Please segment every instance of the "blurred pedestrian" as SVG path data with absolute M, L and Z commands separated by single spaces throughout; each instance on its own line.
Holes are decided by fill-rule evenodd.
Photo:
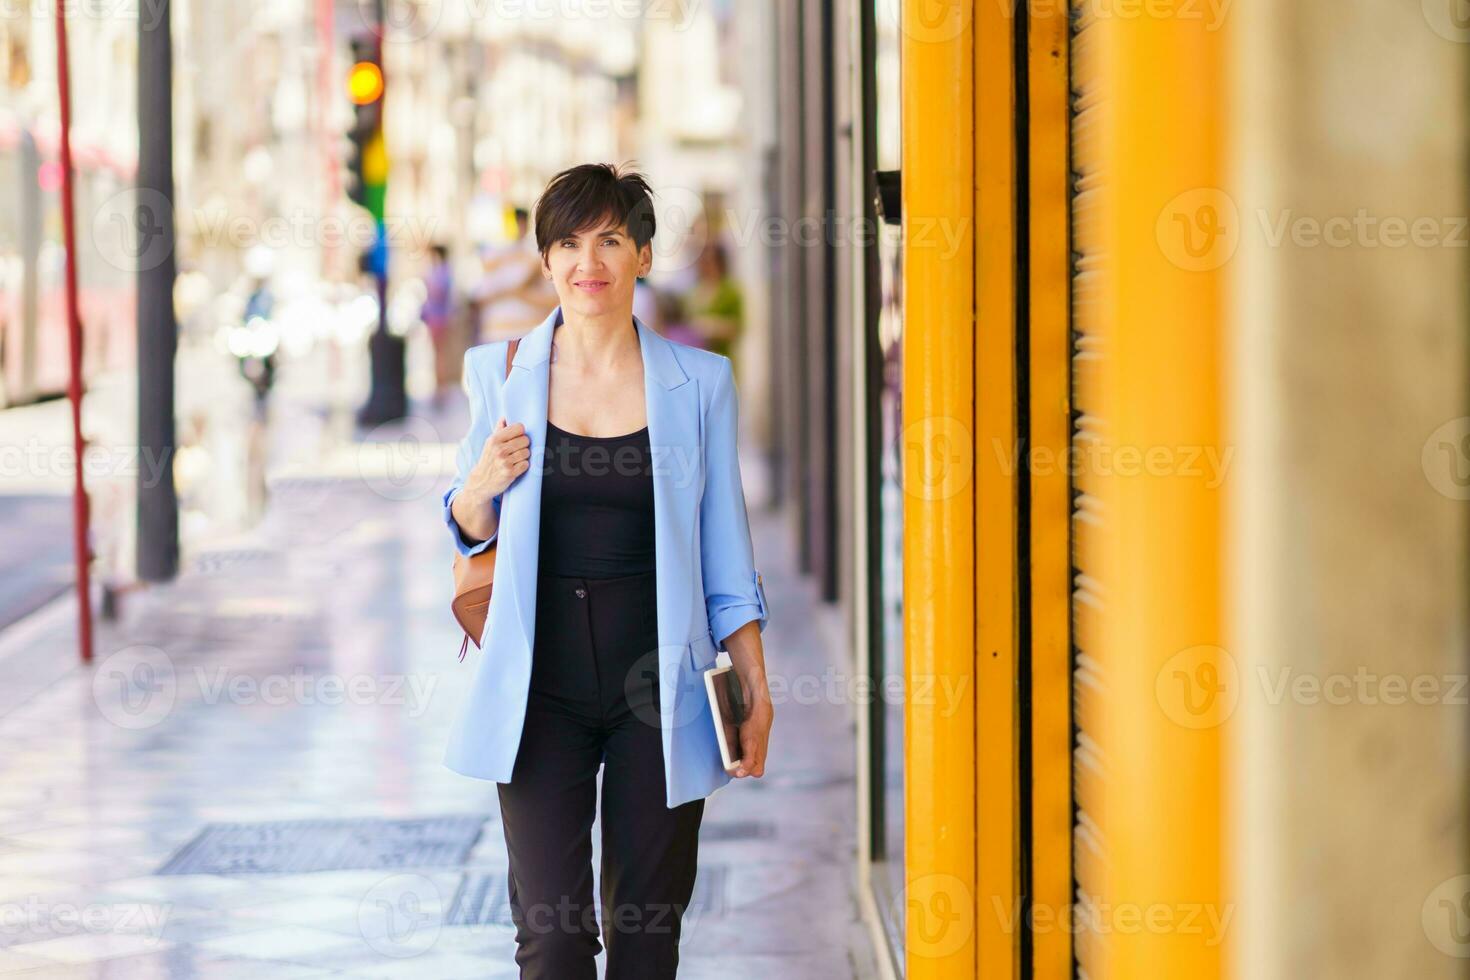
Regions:
M 689 324 L 704 338 L 706 348 L 734 360 L 733 349 L 743 330 L 743 300 L 738 284 L 730 274 L 728 255 L 722 243 L 716 241 L 709 243 L 699 257 L 697 282 L 686 298 Z
M 530 215 L 526 209 L 517 207 L 514 212 L 516 236 L 513 241 L 500 245 L 481 246 L 482 274 L 470 291 L 470 300 L 476 310 L 477 335 L 474 343 L 486 342 L 522 334 L 541 321 L 556 303 L 555 293 L 539 274 L 540 261 L 530 230 Z
M 659 291 L 644 279 L 640 277 L 635 284 L 632 311 L 633 315 L 660 334 L 665 333 L 659 306 Z
M 435 385 L 432 401 L 436 410 L 442 408 L 447 393 L 459 383 L 460 353 L 453 334 L 454 295 L 452 270 L 447 246 L 441 243 L 430 245 L 430 266 L 425 277 L 426 295 L 421 312 L 421 318 L 427 327 L 434 351 Z
M 274 320 L 275 295 L 271 285 L 275 264 L 275 253 L 266 246 L 256 245 L 246 253 L 245 266 L 247 281 L 247 295 L 241 315 L 241 326 L 234 346 L 237 354 L 239 372 L 251 385 L 255 395 L 255 410 L 258 418 L 264 420 L 268 396 L 276 377 L 279 334 Z
M 681 344 L 700 349 L 708 349 L 704 336 L 688 322 L 684 300 L 678 293 L 670 290 L 660 290 L 657 296 L 657 305 L 663 335 Z

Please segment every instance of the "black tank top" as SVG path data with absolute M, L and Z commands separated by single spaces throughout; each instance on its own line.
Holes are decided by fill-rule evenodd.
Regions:
M 632 433 L 609 437 L 584 436 L 561 429 L 548 421 L 541 498 L 539 574 L 596 578 L 608 578 L 650 572 L 655 569 L 654 500 L 651 452 L 647 425 Z

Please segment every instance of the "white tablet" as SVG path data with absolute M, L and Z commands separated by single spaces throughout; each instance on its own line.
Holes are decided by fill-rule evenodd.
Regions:
M 732 774 L 740 763 L 739 725 L 744 720 L 745 701 L 738 677 L 731 665 L 710 668 L 704 672 L 704 680 L 712 711 L 713 721 L 725 770 Z

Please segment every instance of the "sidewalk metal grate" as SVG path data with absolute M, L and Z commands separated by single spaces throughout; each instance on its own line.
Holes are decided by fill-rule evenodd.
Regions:
M 282 873 L 341 870 L 382 870 L 423 867 L 450 867 L 463 864 L 479 836 L 487 818 L 477 816 L 450 816 L 400 820 L 378 819 L 308 820 L 208 825 L 154 873 L 161 875 L 189 874 Z
M 771 773 L 763 778 L 769 788 L 780 789 L 823 789 L 854 784 L 855 780 L 853 773 L 834 772 L 830 769 L 803 769 Z
M 508 893 L 506 875 L 502 873 L 471 871 L 463 874 L 444 921 L 445 926 L 478 926 L 489 925 L 514 927 Z M 726 905 L 727 865 L 719 863 L 700 864 L 692 896 L 684 918 L 688 923 L 705 915 L 723 915 Z
M 198 555 L 194 562 L 194 570 L 200 575 L 211 575 L 230 570 L 238 565 L 259 562 L 280 557 L 279 553 L 261 549 L 247 549 L 224 549 L 204 552 Z
M 444 922 L 445 926 L 463 926 L 486 925 L 513 926 L 505 874 L 482 872 L 466 872 L 461 878 Z
M 726 907 L 726 892 L 728 876 L 728 865 L 721 863 L 710 862 L 699 866 L 690 904 L 684 916 L 690 920 L 707 915 L 718 916 L 724 914 Z
M 702 823 L 700 830 L 700 840 L 707 842 L 718 842 L 773 838 L 775 834 L 775 824 L 768 821 L 746 820 L 734 820 L 730 821 L 714 821 Z

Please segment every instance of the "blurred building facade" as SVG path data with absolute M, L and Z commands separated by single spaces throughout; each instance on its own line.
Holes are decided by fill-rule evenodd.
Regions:
M 8 5 L 0 16 L 0 282 L 0 407 L 64 391 L 67 369 L 61 228 L 58 91 L 55 80 L 56 47 L 52 5 L 31 2 Z M 92 92 L 96 97 L 74 98 L 72 143 L 78 215 L 109 215 L 130 182 L 137 162 L 134 88 L 117 82 L 136 77 L 133 21 L 104 10 L 77 17 L 70 35 L 74 92 Z M 105 217 L 100 228 L 82 228 L 78 237 L 82 316 L 96 327 L 88 332 L 84 366 L 91 373 L 130 364 L 133 343 L 132 318 L 125 314 L 133 291 L 125 256 L 116 254 Z
M 507 236 L 506 209 L 530 206 L 552 174 L 579 161 L 616 159 L 630 152 L 635 142 L 634 116 L 640 20 L 609 11 L 606 15 L 563 19 L 550 16 L 498 17 L 491 5 L 455 0 L 389 29 L 389 67 L 393 207 L 405 214 L 441 216 L 440 237 L 461 250 Z

